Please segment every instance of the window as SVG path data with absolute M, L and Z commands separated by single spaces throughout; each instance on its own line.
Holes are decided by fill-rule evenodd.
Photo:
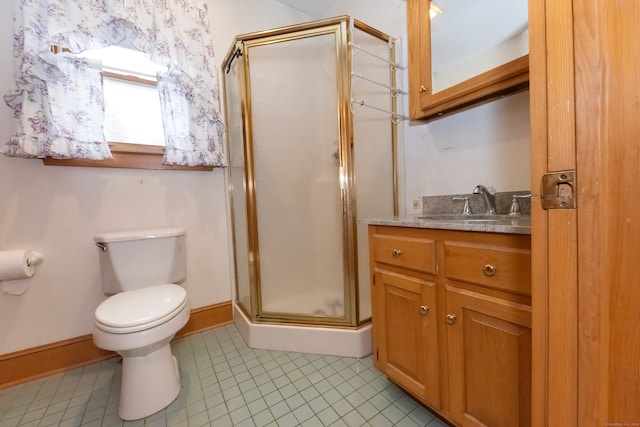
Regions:
M 81 56 L 102 61 L 104 98 L 105 106 L 105 119 L 104 130 L 106 139 L 110 142 L 116 142 L 157 146 L 165 146 L 160 106 L 157 90 L 157 81 L 156 72 L 161 71 L 166 71 L 166 67 L 161 67 L 148 60 L 142 52 L 115 46 L 111 46 L 106 48 L 86 51 Z
M 111 46 L 103 48 L 88 50 L 75 56 L 93 59 L 100 62 L 103 76 L 103 91 L 105 116 L 104 133 L 114 160 L 92 160 L 70 159 L 63 160 L 47 158 L 44 163 L 50 165 L 117 167 L 153 169 L 193 169 L 184 167 L 162 165 L 161 160 L 164 153 L 165 139 L 157 87 L 157 72 L 166 72 L 166 67 L 159 66 L 148 59 L 145 54 L 139 51 L 118 46 Z M 210 170 L 210 166 L 195 169 Z M 58 52 L 54 46 L 53 51 Z

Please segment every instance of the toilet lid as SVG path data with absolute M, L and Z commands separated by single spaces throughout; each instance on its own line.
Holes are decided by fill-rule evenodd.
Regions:
M 112 296 L 100 304 L 95 312 L 95 320 L 102 325 L 112 328 L 128 328 L 150 324 L 169 316 L 183 307 L 186 300 L 186 291 L 180 286 L 173 284 L 167 284 L 123 292 Z

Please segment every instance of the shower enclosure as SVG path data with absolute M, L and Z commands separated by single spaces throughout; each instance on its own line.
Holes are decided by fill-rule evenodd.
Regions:
M 297 328 L 304 327 L 306 336 L 324 328 L 339 330 L 360 330 L 370 323 L 371 307 L 366 226 L 356 222 L 358 217 L 389 216 L 397 212 L 396 181 L 396 125 L 401 116 L 396 113 L 395 64 L 394 42 L 386 35 L 356 20 L 346 16 L 237 36 L 223 63 L 228 142 L 229 180 L 234 239 L 236 286 L 234 319 L 241 316 L 249 324 L 240 328 L 251 341 L 250 325 Z M 252 346 L 287 349 L 269 339 L 269 344 Z

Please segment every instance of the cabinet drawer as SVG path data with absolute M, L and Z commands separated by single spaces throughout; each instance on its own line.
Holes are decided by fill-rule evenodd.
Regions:
M 531 296 L 531 257 L 530 250 L 517 248 L 484 245 L 465 242 L 445 242 L 445 269 L 447 278 L 471 283 Z
M 435 275 L 436 273 L 436 250 L 435 241 L 430 239 L 408 237 L 404 236 L 393 236 L 378 234 L 373 234 L 373 257 L 375 261 L 422 272 Z

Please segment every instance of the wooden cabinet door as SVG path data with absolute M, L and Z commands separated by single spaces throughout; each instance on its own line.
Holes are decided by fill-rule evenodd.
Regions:
M 375 352 L 376 366 L 391 379 L 419 398 L 436 409 L 440 406 L 440 390 L 438 366 L 439 355 L 437 337 L 436 287 L 435 283 L 402 274 L 376 269 L 375 274 L 374 289 L 376 305 L 374 309 Z
M 447 320 L 447 328 L 449 363 L 450 415 L 453 420 L 463 426 L 486 427 L 531 427 L 531 310 L 529 306 L 447 286 L 446 291 L 447 316 L 456 316 Z

